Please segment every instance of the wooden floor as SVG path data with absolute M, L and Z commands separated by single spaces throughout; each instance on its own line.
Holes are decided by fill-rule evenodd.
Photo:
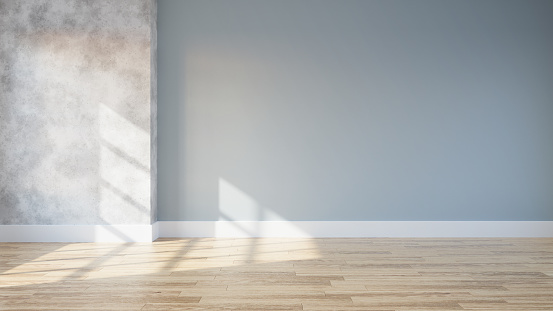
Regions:
M 36 243 L 0 243 L 0 310 L 61 310 L 65 309 L 132 310 L 412 310 L 553 310 L 553 239 L 265 239 L 162 239 L 150 244 Z

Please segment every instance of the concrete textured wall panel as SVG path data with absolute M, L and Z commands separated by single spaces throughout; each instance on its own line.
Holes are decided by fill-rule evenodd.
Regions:
M 157 219 L 157 1 L 152 1 L 151 18 L 150 60 L 151 66 L 150 72 L 151 76 L 150 84 L 151 90 L 150 94 L 151 106 L 151 113 L 150 117 L 151 123 L 150 135 L 151 145 L 151 199 L 150 197 L 151 205 L 151 220 L 153 224 Z
M 155 175 L 151 175 L 151 150 L 156 148 L 150 137 L 155 122 L 151 118 L 155 103 L 155 70 L 152 74 L 152 51 L 156 41 L 152 39 L 152 27 L 155 23 L 155 1 L 75 1 L 65 0 L 43 1 L 1 1 L 0 5 L 0 173 L 0 224 L 149 224 L 155 214 L 152 203 L 152 192 L 155 188 Z

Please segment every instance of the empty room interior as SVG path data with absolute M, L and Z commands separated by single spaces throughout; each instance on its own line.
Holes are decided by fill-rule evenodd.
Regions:
M 553 0 L 0 0 L 0 310 L 362 310 L 395 311 L 420 310 L 553 310 Z

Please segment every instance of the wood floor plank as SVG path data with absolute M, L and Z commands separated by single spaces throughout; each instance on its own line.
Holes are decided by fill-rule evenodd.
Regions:
M 207 238 L 165 239 L 150 243 L 105 244 L 99 243 L 0 243 L 0 310 L 314 310 L 378 310 L 382 311 L 415 310 L 553 310 L 553 238 L 499 239 L 450 239 L 404 239 L 370 238 L 288 239 L 257 238 L 225 239 Z

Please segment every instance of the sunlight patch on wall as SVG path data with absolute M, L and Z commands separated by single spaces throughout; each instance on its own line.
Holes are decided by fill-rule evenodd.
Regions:
M 256 200 L 240 189 L 224 179 L 219 178 L 219 209 L 220 213 L 219 220 L 250 220 L 252 219 L 261 220 L 262 214 L 261 208 Z
M 99 128 L 100 136 L 104 144 L 116 149 L 118 153 L 129 158 L 144 168 L 149 169 L 150 163 L 150 138 L 148 133 L 123 117 L 105 104 L 101 103 L 99 106 Z
M 308 238 L 312 236 L 296 226 L 293 221 L 289 221 L 270 208 L 262 205 L 253 197 L 230 182 L 220 177 L 218 182 L 219 190 L 219 220 L 216 224 L 215 232 L 215 236 L 257 237 L 262 236 L 270 236 L 281 237 L 285 236 L 294 237 L 304 237 Z
M 99 169 L 101 183 L 100 216 L 109 223 L 116 219 L 121 219 L 121 215 L 133 219 L 145 219 L 149 216 L 150 194 L 150 180 L 149 176 L 150 162 L 150 151 L 149 134 L 124 118 L 104 104 L 99 104 L 99 130 L 101 139 Z

